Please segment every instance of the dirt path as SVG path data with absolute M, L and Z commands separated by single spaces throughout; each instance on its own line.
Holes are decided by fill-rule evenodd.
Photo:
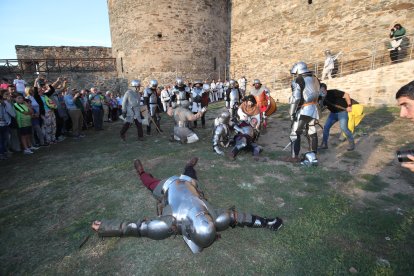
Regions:
M 329 169 L 336 169 L 342 171 L 348 171 L 357 177 L 347 183 L 339 183 L 336 188 L 351 196 L 359 202 L 363 202 L 366 199 L 374 199 L 378 197 L 389 196 L 396 194 L 414 195 L 414 177 L 409 176 L 410 172 L 401 168 L 396 158 L 395 152 L 402 147 L 408 148 L 413 145 L 414 131 L 414 126 L 399 118 L 397 113 L 392 115 L 384 113 L 385 119 L 379 117 L 372 121 L 372 116 L 367 116 L 357 129 L 355 137 L 356 145 L 355 151 L 351 152 L 346 151 L 348 141 L 340 141 L 340 131 L 338 122 L 331 129 L 329 141 L 329 149 L 319 151 L 319 166 L 323 166 Z M 264 145 L 265 151 L 282 151 L 289 142 L 290 122 L 287 118 L 287 113 L 282 111 L 269 119 L 269 126 L 266 132 L 260 136 L 259 144 Z M 384 189 L 379 192 L 373 192 L 362 189 L 359 184 L 369 183 L 373 185 L 384 185 Z M 302 140 L 302 154 L 307 148 L 307 142 Z M 319 145 L 322 137 L 322 130 L 318 130 Z M 322 126 L 326 119 L 327 112 L 321 120 Z M 290 154 L 290 146 L 285 151 L 287 156 Z

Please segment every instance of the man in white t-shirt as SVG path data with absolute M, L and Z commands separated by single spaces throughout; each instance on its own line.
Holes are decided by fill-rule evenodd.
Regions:
M 21 75 L 19 74 L 17 74 L 16 77 L 16 79 L 14 79 L 13 84 L 15 85 L 16 89 L 16 91 L 24 96 L 25 96 L 25 91 L 26 81 L 22 79 Z

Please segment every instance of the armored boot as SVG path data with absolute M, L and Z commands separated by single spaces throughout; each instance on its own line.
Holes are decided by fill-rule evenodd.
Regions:
M 355 144 L 354 140 L 347 140 L 349 141 L 349 145 L 348 146 L 347 151 L 353 151 L 355 148 Z
M 250 225 L 246 225 L 249 227 L 258 228 L 267 228 L 273 231 L 276 231 L 281 228 L 283 224 L 283 220 L 277 217 L 275 218 L 267 219 L 269 218 L 264 218 L 259 216 L 253 215 L 252 217 L 252 221 Z
M 151 135 L 151 127 L 149 124 L 146 128 L 146 133 L 147 135 Z

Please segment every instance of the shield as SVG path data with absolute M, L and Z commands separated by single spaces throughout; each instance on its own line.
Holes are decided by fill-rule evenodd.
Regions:
M 269 99 L 270 104 L 269 105 L 265 113 L 266 116 L 270 116 L 271 115 L 275 112 L 277 111 L 277 105 L 274 99 L 270 96 Z

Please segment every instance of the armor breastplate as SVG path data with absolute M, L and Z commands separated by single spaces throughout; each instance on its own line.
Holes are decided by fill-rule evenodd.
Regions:
M 189 91 L 189 90 L 186 86 L 181 88 L 175 86 L 173 92 L 176 96 L 176 100 L 178 104 L 179 103 L 184 100 L 187 100 L 187 94 Z
M 172 216 L 177 220 L 178 229 L 184 237 L 184 239 L 191 248 L 192 243 L 198 247 L 206 247 L 215 241 L 215 230 L 214 221 L 210 213 L 208 206 L 199 192 L 195 180 L 182 174 L 180 177 L 172 177 L 165 182 L 163 187 L 165 198 L 166 206 L 171 207 Z
M 304 76 L 305 87 L 303 93 L 303 99 L 304 103 L 316 102 L 318 100 L 319 94 L 319 84 L 316 78 L 315 78 L 311 76 L 306 76 L 305 78 Z
M 296 104 L 290 106 L 298 105 L 299 111 L 299 115 L 305 115 L 311 117 L 315 119 L 319 119 L 319 112 L 317 102 L 318 101 L 320 84 L 317 78 L 313 76 L 303 76 L 304 81 L 305 85 L 302 92 L 300 86 L 296 82 L 292 82 L 292 86 L 293 90 L 292 95 L 293 99 L 291 100 Z
M 192 97 L 194 102 L 199 103 L 201 103 L 201 98 L 203 91 L 203 89 L 201 88 L 193 88 L 192 93 Z
M 148 95 L 149 104 L 157 104 L 157 98 L 156 91 L 153 90 L 149 88 L 147 88 L 146 91 L 145 90 L 147 97 Z
M 231 89 L 229 96 L 231 102 L 238 102 L 239 100 L 239 93 L 237 89 Z
M 207 208 L 199 193 L 196 188 L 196 182 L 188 176 L 181 175 L 183 176 L 178 177 L 168 185 L 168 189 L 164 193 L 166 197 L 166 204 L 171 206 L 173 216 L 180 222 L 185 218 L 189 210 L 195 207 L 202 209 L 207 210 Z
M 140 94 L 135 92 L 131 90 L 130 90 L 127 96 L 129 101 L 127 102 L 129 103 L 131 107 L 138 107 L 140 106 L 141 98 Z

